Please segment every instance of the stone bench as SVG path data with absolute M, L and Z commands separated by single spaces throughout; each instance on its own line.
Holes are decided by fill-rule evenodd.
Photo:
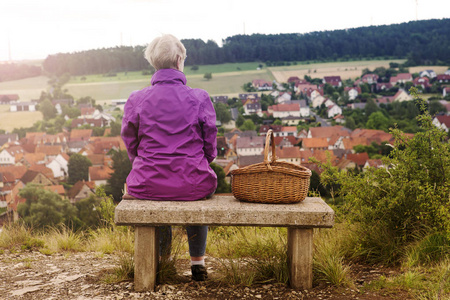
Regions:
M 135 268 L 135 291 L 142 291 L 154 290 L 156 282 L 159 254 L 159 242 L 156 227 L 163 225 L 195 225 L 284 227 L 288 227 L 288 255 L 289 279 L 291 287 L 295 289 L 308 289 L 312 287 L 313 233 L 313 228 L 331 228 L 334 224 L 334 211 L 319 197 L 307 197 L 303 202 L 292 204 L 265 204 L 240 202 L 231 195 L 214 195 L 211 199 L 195 201 L 152 201 L 132 199 L 125 197 L 118 205 L 115 210 L 115 224 L 135 226 L 135 252 L 134 256 Z

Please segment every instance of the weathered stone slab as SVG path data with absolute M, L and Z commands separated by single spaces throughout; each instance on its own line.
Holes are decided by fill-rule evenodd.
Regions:
M 160 201 L 138 200 L 122 200 L 115 210 L 115 221 L 117 225 L 151 226 L 170 225 L 206 225 L 229 226 L 256 226 L 279 227 L 320 228 L 331 228 L 334 224 L 334 211 L 319 197 L 308 197 L 300 203 L 288 204 L 271 204 L 249 203 L 242 202 L 230 195 L 215 195 L 211 199 L 195 201 Z

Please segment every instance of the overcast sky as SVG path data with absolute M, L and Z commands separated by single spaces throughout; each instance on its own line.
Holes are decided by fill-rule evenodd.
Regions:
M 290 33 L 299 33 L 399 23 L 417 20 L 450 18 L 450 0 L 379 0 L 375 1 L 359 0 L 276 0 L 272 1 L 258 0 L 127 0 L 0 0 L 0 61 L 27 59 L 40 59 L 59 52 L 70 52 L 123 45 L 146 45 L 155 37 L 163 33 L 170 33 L 182 39 L 191 38 L 211 39 L 221 45 L 221 40 L 231 35 L 260 33 L 265 34 Z

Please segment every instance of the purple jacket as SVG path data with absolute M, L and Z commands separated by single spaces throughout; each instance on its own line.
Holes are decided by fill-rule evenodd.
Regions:
M 127 185 L 129 194 L 140 199 L 161 200 L 198 200 L 213 193 L 217 186 L 217 178 L 215 173 L 208 164 L 217 156 L 216 141 L 217 132 L 215 111 L 207 92 L 200 89 L 192 89 L 186 85 L 186 78 L 183 72 L 173 69 L 160 69 L 152 76 L 151 86 L 132 93 L 125 106 L 121 135 L 128 151 L 128 155 L 132 163 L 132 169 L 127 178 Z

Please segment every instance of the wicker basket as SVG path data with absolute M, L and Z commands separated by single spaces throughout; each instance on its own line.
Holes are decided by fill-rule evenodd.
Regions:
M 266 140 L 264 152 L 264 162 L 237 169 L 231 172 L 232 180 L 232 193 L 238 200 L 247 202 L 268 203 L 278 204 L 295 203 L 302 201 L 307 195 L 309 187 L 311 172 L 310 170 L 302 166 L 286 162 L 276 161 L 273 131 L 269 130 L 266 136 Z M 269 155 L 270 141 L 272 141 L 272 156 L 269 162 Z

